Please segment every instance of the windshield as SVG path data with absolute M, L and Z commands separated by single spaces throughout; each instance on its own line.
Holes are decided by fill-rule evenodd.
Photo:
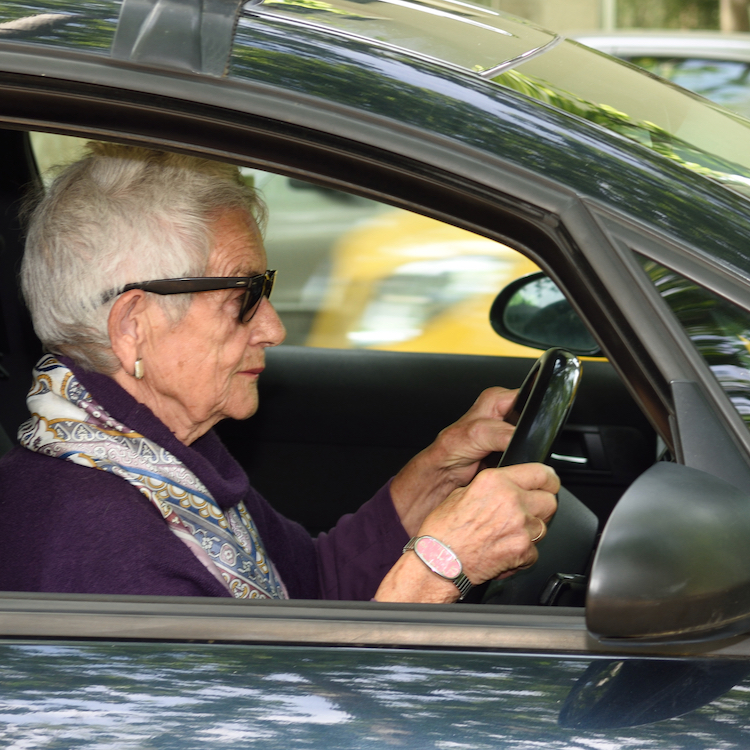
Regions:
M 714 179 L 739 192 L 750 196 L 750 122 L 686 91 L 570 40 L 493 77 L 493 81 L 585 119 L 645 146 L 691 169 Z

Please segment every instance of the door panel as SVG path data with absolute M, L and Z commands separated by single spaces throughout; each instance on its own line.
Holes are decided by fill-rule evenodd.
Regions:
M 546 654 L 480 653 L 467 651 L 392 649 L 351 649 L 163 643 L 56 643 L 0 644 L 0 735 L 6 747 L 155 748 L 182 750 L 311 747 L 378 749 L 391 746 L 425 750 L 445 748 L 579 748 L 583 747 L 658 748 L 747 748 L 749 662 L 741 659 L 662 659 Z

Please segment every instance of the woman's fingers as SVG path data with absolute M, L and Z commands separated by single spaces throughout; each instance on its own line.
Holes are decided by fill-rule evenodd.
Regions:
M 502 472 L 511 477 L 515 483 L 524 489 L 529 490 L 539 489 L 555 493 L 559 491 L 560 487 L 560 480 L 553 468 L 544 464 L 538 463 L 526 463 L 513 465 L 493 470 L 497 472 Z
M 546 525 L 556 511 L 556 499 L 554 495 L 559 489 L 559 480 L 552 469 L 540 464 L 525 464 L 481 472 L 467 487 L 458 489 L 440 506 L 427 517 L 419 533 L 432 535 L 451 546 L 459 557 L 469 578 L 476 584 L 533 564 L 539 556 L 535 546 L 546 534 Z
M 482 391 L 472 407 L 468 412 L 466 416 L 472 415 L 478 417 L 504 418 L 510 410 L 515 402 L 518 393 L 518 389 L 507 389 L 500 387 L 492 387 Z
M 483 391 L 469 410 L 459 420 L 442 431 L 437 440 L 446 443 L 446 452 L 453 454 L 458 458 L 468 458 L 476 460 L 491 452 L 505 450 L 515 427 L 503 420 L 515 401 L 517 391 L 496 387 Z

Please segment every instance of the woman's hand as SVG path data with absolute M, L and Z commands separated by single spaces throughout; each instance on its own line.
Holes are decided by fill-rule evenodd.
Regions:
M 553 469 L 541 464 L 523 464 L 504 468 L 483 470 L 468 486 L 455 489 L 446 500 L 427 516 L 415 535 L 429 535 L 450 546 L 462 563 L 463 571 L 474 585 L 496 578 L 508 576 L 520 569 L 531 566 L 539 556 L 534 544 L 544 536 L 546 525 L 556 510 L 556 495 L 561 485 Z M 375 599 L 379 601 L 450 602 L 458 599 L 458 590 L 455 585 L 432 572 L 415 554 L 408 552 L 402 556 L 386 576 L 377 591 Z
M 481 466 L 481 461 L 490 453 L 505 450 L 515 428 L 503 420 L 513 404 L 518 391 L 497 387 L 484 390 L 469 411 L 455 423 L 441 431 L 435 441 L 411 460 L 394 479 L 391 485 L 391 493 L 394 504 L 404 527 L 411 537 L 415 535 L 427 515 L 459 487 L 466 487 L 476 475 Z

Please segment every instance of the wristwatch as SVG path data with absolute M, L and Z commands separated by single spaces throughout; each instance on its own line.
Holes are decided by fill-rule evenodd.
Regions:
M 450 547 L 431 536 L 426 535 L 411 538 L 403 549 L 403 553 L 413 550 L 422 562 L 432 571 L 441 577 L 455 584 L 460 593 L 459 600 L 463 599 L 472 587 L 472 583 L 462 571 L 462 566 L 457 556 Z

